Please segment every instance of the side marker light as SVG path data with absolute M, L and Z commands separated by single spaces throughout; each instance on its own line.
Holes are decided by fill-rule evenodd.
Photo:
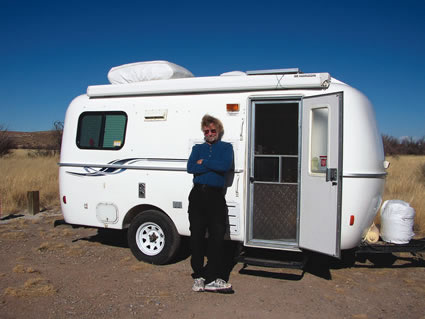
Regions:
M 239 104 L 226 104 L 226 108 L 227 112 L 238 112 L 239 110 Z
M 66 196 L 62 196 L 64 197 L 62 199 L 64 204 L 66 204 L 67 203 Z
M 354 223 L 354 219 L 355 221 L 354 215 L 351 215 L 350 217 L 350 221 L 349 225 L 352 226 Z

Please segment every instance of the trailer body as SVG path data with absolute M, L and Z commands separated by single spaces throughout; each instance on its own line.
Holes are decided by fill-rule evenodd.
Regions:
M 248 247 L 294 251 L 311 250 L 338 257 L 342 250 L 356 247 L 371 224 L 381 203 L 385 177 L 383 148 L 372 105 L 362 93 L 325 73 L 302 73 L 297 70 L 271 70 L 232 74 L 225 76 L 184 78 L 88 87 L 87 93 L 75 98 L 67 109 L 64 126 L 60 163 L 60 191 L 62 210 L 66 223 L 120 229 L 129 228 L 129 245 L 139 259 L 155 263 L 165 263 L 171 258 L 178 246 L 179 236 L 190 236 L 187 210 L 189 193 L 192 186 L 192 176 L 186 172 L 186 165 L 192 146 L 204 141 L 199 122 L 204 114 L 210 114 L 220 119 L 225 126 L 223 140 L 232 144 L 234 151 L 234 169 L 229 179 L 226 194 L 228 209 L 228 239 L 241 242 Z

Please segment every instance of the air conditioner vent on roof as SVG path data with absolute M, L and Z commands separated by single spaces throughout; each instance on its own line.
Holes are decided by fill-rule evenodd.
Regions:
M 300 69 L 298 68 L 287 68 L 285 69 L 276 69 L 264 70 L 260 70 L 246 71 L 246 74 L 249 75 L 262 75 L 281 74 L 297 74 L 302 73 Z

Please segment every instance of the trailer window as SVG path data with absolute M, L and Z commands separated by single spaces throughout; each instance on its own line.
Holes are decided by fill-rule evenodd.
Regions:
M 84 149 L 94 149 L 117 150 L 122 148 L 124 144 L 125 135 L 127 120 L 127 115 L 123 112 L 86 112 L 80 115 L 78 126 L 77 139 L 77 147 Z
M 327 166 L 328 140 L 328 127 L 329 109 L 325 107 L 318 108 L 312 109 L 311 124 L 311 135 L 310 139 L 311 143 L 310 160 L 310 172 L 316 174 L 325 173 Z

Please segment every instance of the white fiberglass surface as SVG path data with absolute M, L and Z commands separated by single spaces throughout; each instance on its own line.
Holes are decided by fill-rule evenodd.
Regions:
M 243 197 L 245 193 L 243 172 L 246 122 L 244 118 L 246 96 L 213 95 L 208 97 L 202 96 L 173 96 L 102 99 L 91 100 L 84 96 L 77 97 L 67 110 L 60 163 L 68 164 L 60 168 L 60 180 L 61 196 L 67 196 L 67 204 L 62 205 L 65 218 L 70 223 L 102 227 L 106 226 L 96 218 L 96 205 L 106 202 L 117 206 L 118 212 L 118 222 L 107 227 L 122 228 L 125 216 L 132 208 L 142 205 L 151 205 L 163 211 L 173 220 L 179 233 L 185 235 L 189 235 L 189 226 L 187 214 L 187 198 L 192 186 L 192 176 L 185 171 L 186 161 L 194 143 L 203 141 L 203 135 L 200 126 L 202 116 L 208 113 L 221 119 L 225 128 L 224 140 L 234 144 L 236 174 L 231 188 L 227 191 L 226 200 L 240 203 L 240 233 L 231 237 L 241 240 L 244 232 Z M 76 142 L 78 119 L 83 112 L 98 112 L 125 112 L 128 117 L 125 139 L 120 149 L 102 150 L 79 149 Z M 162 121 L 147 121 L 145 117 L 147 110 L 167 109 L 167 117 Z M 239 103 L 242 108 L 238 114 L 229 114 L 226 110 L 226 103 Z M 171 168 L 171 170 L 155 170 L 131 169 L 126 167 L 130 165 L 149 167 Z M 121 169 L 112 168 L 103 173 L 101 165 L 113 163 L 125 167 Z M 139 183 L 146 184 L 146 198 L 138 198 Z M 181 208 L 172 207 L 174 202 L 181 203 Z M 130 159 L 141 159 L 136 163 L 126 161 Z M 173 168 L 180 169 L 173 172 Z
M 356 247 L 360 242 L 365 233 L 372 223 L 382 202 L 382 198 L 385 182 L 385 178 L 343 178 L 342 214 L 341 219 L 341 249 L 350 249 Z M 350 221 L 352 214 L 354 217 L 354 224 L 350 226 Z
M 301 174 L 300 197 L 300 218 L 299 247 L 334 256 L 340 256 L 340 226 L 339 221 L 340 215 L 339 198 L 341 189 L 340 166 L 340 113 L 342 105 L 342 93 L 303 98 L 302 114 Z M 327 173 L 330 169 L 336 173 L 333 179 L 328 179 Z M 316 167 L 318 160 L 320 166 Z M 314 143 L 319 144 L 314 147 Z M 321 152 L 317 154 L 313 152 Z
M 384 155 L 381 135 L 377 126 L 375 114 L 373 107 L 369 100 L 359 91 L 346 85 L 335 85 L 336 89 L 344 87 L 344 132 L 343 134 L 344 156 L 343 160 L 344 174 L 357 173 L 368 173 L 373 174 L 385 173 L 384 164 Z

